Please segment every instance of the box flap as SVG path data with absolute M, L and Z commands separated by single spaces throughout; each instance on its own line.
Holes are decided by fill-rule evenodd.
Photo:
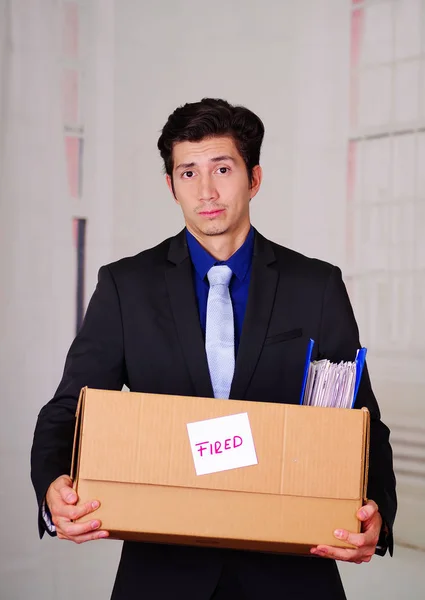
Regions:
M 283 468 L 281 482 L 281 494 L 322 498 L 329 497 L 349 499 L 361 499 L 363 494 L 363 456 L 364 414 L 361 410 L 299 406 L 287 406 L 283 444 Z M 349 476 L 357 472 L 358 477 Z
M 365 503 L 367 503 L 368 473 L 369 475 L 369 461 L 370 439 L 370 415 L 369 411 L 365 406 L 361 410 L 364 416 L 364 454 L 363 477 L 363 489 L 362 498 Z
M 81 389 L 77 406 L 76 413 L 76 421 L 74 435 L 72 456 L 70 476 L 73 481 L 77 478 L 78 474 L 78 465 L 80 453 L 81 439 L 81 429 L 82 417 L 84 409 L 84 401 L 86 392 L 88 388 L 85 387 Z
M 137 483 L 192 488 L 306 496 L 322 498 L 361 499 L 363 495 L 363 427 L 364 414 L 361 410 L 333 409 L 280 404 L 160 395 L 86 389 L 82 396 L 79 417 L 83 420 L 79 446 L 79 462 L 73 461 L 73 468 L 81 479 L 127 483 Z M 187 423 L 243 412 L 248 413 L 258 460 L 257 465 L 200 476 L 196 476 L 187 430 Z M 75 443 L 74 455 L 78 451 Z

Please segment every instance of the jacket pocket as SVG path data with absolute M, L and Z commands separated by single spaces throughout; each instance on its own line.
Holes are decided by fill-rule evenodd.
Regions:
M 291 340 L 302 336 L 303 331 L 302 328 L 295 329 L 284 332 L 267 337 L 264 345 L 268 345 Z

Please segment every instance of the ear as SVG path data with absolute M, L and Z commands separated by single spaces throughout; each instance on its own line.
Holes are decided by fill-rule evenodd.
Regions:
M 260 188 L 263 174 L 262 169 L 260 165 L 257 165 L 253 167 L 252 173 L 252 177 L 250 189 L 250 198 L 252 199 L 258 192 Z
M 179 204 L 174 192 L 172 180 L 170 176 L 171 175 L 166 174 L 166 177 L 165 175 L 167 185 L 176 203 Z

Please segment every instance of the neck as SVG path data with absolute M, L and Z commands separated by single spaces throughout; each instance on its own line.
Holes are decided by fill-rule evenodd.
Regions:
M 218 261 L 226 261 L 242 246 L 246 239 L 250 230 L 251 226 L 249 222 L 246 226 L 235 234 L 230 232 L 216 235 L 206 236 L 193 231 L 188 227 L 189 232 L 193 235 L 202 246 L 208 252 Z

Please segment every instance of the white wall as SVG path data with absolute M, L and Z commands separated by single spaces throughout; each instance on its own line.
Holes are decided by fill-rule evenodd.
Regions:
M 183 221 L 164 184 L 156 142 L 167 116 L 178 104 L 214 95 L 248 106 L 263 118 L 266 128 L 262 162 L 265 174 L 264 184 L 252 207 L 253 222 L 262 233 L 276 241 L 346 267 L 345 240 L 346 159 L 348 133 L 350 2 L 338 0 L 232 0 L 222 5 L 194 0 L 140 2 L 133 0 L 79 0 L 86 11 L 88 42 L 85 59 L 86 134 L 85 183 L 78 214 L 65 196 L 65 167 L 57 157 L 62 157 L 62 127 L 55 78 L 59 0 L 38 0 L 30 5 L 21 0 L 0 0 L 0 8 L 15 6 L 15 23 L 23 22 L 23 38 L 12 28 L 27 78 L 10 79 L 12 71 L 2 69 L 0 104 L 7 130 L 1 135 L 0 264 L 3 284 L 0 296 L 2 412 L 0 447 L 1 504 L 0 597 L 4 600 L 93 598 L 108 598 L 116 569 L 120 543 L 108 541 L 78 547 L 46 538 L 40 543 L 37 538 L 35 498 L 29 482 L 29 449 L 37 411 L 53 394 L 74 329 L 74 293 L 75 265 L 70 223 L 73 216 L 87 216 L 87 293 L 93 290 L 99 265 L 155 244 L 182 227 Z M 392 562 L 375 559 L 370 566 L 342 568 L 349 599 L 356 599 L 360 578 L 363 598 L 400 597 L 423 598 L 418 561 L 402 554 Z M 403 559 L 415 568 L 384 586 L 383 579 L 392 571 L 403 568 Z M 3 30 L 0 58 L 12 58 Z M 380 399 L 384 414 L 391 409 L 384 395 Z
M 184 1 L 176 3 L 168 2 L 166 11 L 163 3 L 140 3 L 124 0 L 116 11 L 116 53 L 115 84 L 116 94 L 115 215 L 114 250 L 116 255 L 135 252 L 175 233 L 183 224 L 179 210 L 174 204 L 161 175 L 162 166 L 156 146 L 159 133 L 168 116 L 178 105 L 207 96 L 223 97 L 232 102 L 246 104 L 263 117 L 267 132 L 267 142 L 264 149 L 263 159 L 266 169 L 264 187 L 253 204 L 256 223 L 265 234 L 280 240 L 287 238 L 291 231 L 290 209 L 293 123 L 290 117 L 293 103 L 292 86 L 293 11 L 290 2 L 269 2 L 266 10 L 256 1 L 234 0 L 221 7 L 209 2 Z M 267 218 L 273 210 L 273 219 Z
M 50 554 L 46 545 L 43 551 L 37 542 L 33 492 L 29 479 L 29 452 L 35 420 L 40 405 L 51 395 L 62 368 L 64 346 L 63 341 L 72 335 L 73 305 L 73 273 L 71 229 L 66 227 L 61 215 L 67 208 L 63 195 L 65 172 L 62 150 L 59 91 L 54 88 L 59 25 L 56 10 L 43 14 L 39 12 L 40 2 L 31 3 L 17 20 L 17 15 L 23 5 L 2 2 L 3 17 L 1 77 L 2 119 L 0 188 L 1 268 L 0 316 L 1 324 L 0 372 L 2 417 L 0 421 L 0 500 L 2 517 L 0 559 L 0 597 L 7 599 L 31 597 L 31 590 L 38 586 L 41 596 L 41 558 Z
M 76 269 L 72 225 L 72 217 L 101 215 L 101 220 L 93 218 L 88 246 L 87 282 L 91 294 L 99 264 L 111 260 L 112 246 L 108 224 L 108 203 L 112 197 L 113 171 L 103 133 L 114 122 L 108 106 L 113 105 L 113 20 L 102 0 L 102 10 L 96 14 L 96 4 L 90 3 L 93 45 L 88 54 L 87 67 L 93 100 L 88 115 L 90 141 L 87 152 L 87 185 L 92 201 L 85 204 L 68 198 L 63 138 L 60 90 L 61 25 L 60 2 L 49 0 L 11 0 L 0 0 L 0 105 L 1 109 L 0 136 L 0 356 L 1 405 L 0 434 L 0 507 L 2 518 L 0 533 L 0 596 L 2 600 L 71 599 L 77 596 L 99 598 L 108 597 L 117 563 L 120 544 L 78 547 L 45 537 L 42 543 L 38 540 L 36 503 L 29 472 L 29 457 L 36 417 L 42 405 L 52 397 L 61 376 L 65 355 L 75 331 L 75 289 Z M 105 565 L 109 559 L 112 564 L 105 577 Z
M 293 244 L 304 251 L 341 262 L 344 234 L 339 225 L 344 208 L 346 147 L 348 132 L 348 65 L 349 53 L 348 6 L 346 2 L 277 1 L 260 4 L 254 0 L 233 0 L 220 9 L 213 3 L 189 1 L 170 4 L 166 17 L 163 3 L 140 3 L 124 0 L 116 12 L 116 105 L 115 216 L 114 251 L 117 256 L 134 252 L 174 233 L 183 222 L 160 175 L 162 166 L 156 147 L 157 138 L 167 116 L 178 105 L 207 96 L 223 97 L 231 102 L 245 104 L 264 119 L 266 131 L 262 157 L 264 183 L 252 206 L 254 224 L 266 235 L 280 243 Z

